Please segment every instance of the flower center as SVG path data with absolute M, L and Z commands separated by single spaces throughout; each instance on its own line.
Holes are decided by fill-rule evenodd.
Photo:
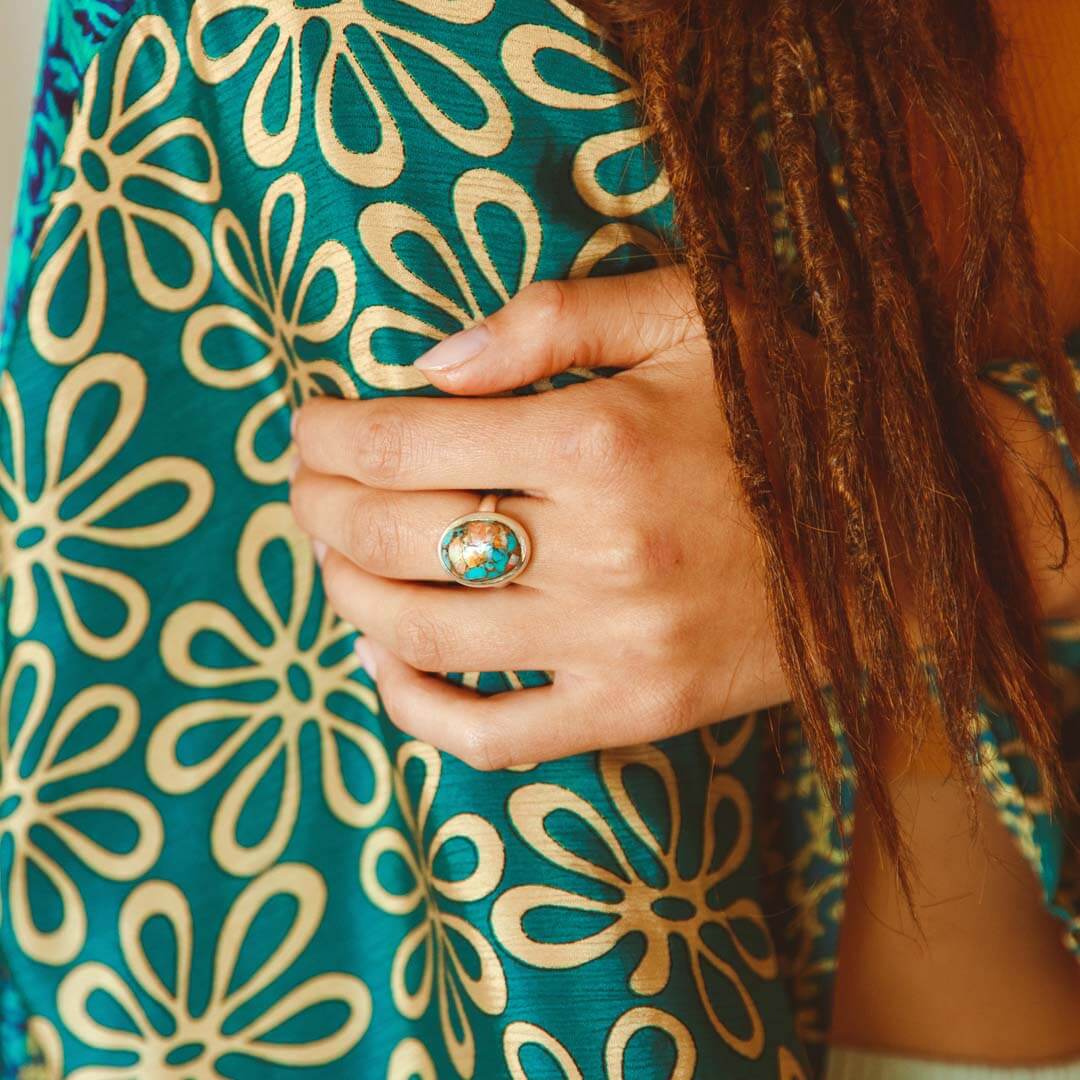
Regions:
M 5 785 L 9 790 L 0 801 L 0 835 L 5 833 L 17 839 L 25 835 L 40 819 L 39 806 L 34 789 L 24 782 L 9 778 Z
M 96 191 L 103 192 L 109 188 L 110 182 L 108 170 L 102 158 L 93 150 L 85 149 L 82 153 L 80 160 L 80 165 L 84 178 Z
M 12 794 L 0 800 L 0 823 L 8 824 L 8 819 L 12 818 L 16 813 L 22 801 L 21 795 L 17 794 Z
M 697 910 L 696 905 L 685 898 L 674 896 L 665 896 L 654 901 L 651 906 L 653 912 L 658 916 L 669 921 L 687 921 L 695 917 Z
M 35 546 L 45 539 L 46 533 L 45 529 L 41 526 L 30 526 L 18 533 L 15 541 L 16 547 L 26 550 Z
M 286 674 L 290 690 L 295 698 L 302 703 L 308 703 L 312 697 L 312 681 L 306 670 L 299 663 L 291 663 Z
M 192 1041 L 174 1046 L 165 1058 L 165 1064 L 172 1066 L 178 1066 L 190 1064 L 205 1053 L 206 1047 L 204 1043 Z

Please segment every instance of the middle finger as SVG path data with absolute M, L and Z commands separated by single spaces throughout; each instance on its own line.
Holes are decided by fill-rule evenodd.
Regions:
M 290 499 L 295 517 L 303 530 L 369 573 L 387 578 L 421 581 L 450 581 L 438 555 L 438 542 L 450 521 L 478 509 L 481 495 L 463 491 L 415 492 L 389 492 L 340 477 L 315 472 L 301 466 L 292 480 Z M 551 536 L 556 525 L 549 501 L 531 497 L 510 497 L 500 500 L 496 511 L 520 521 L 534 543 L 530 562 L 517 584 L 542 589 L 548 580 L 543 539 Z M 541 540 L 539 552 L 535 542 Z
M 420 491 L 482 486 L 547 493 L 564 484 L 567 457 L 576 458 L 588 402 L 573 386 L 559 392 L 559 410 L 543 394 L 502 398 L 381 398 L 362 401 L 337 399 L 324 394 L 307 400 L 296 415 L 295 440 L 302 462 L 312 470 L 342 476 L 384 489 Z

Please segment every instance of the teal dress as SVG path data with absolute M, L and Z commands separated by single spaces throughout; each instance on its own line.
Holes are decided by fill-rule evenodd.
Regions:
M 15 236 L 0 380 L 0 931 L 3 1076 L 89 1080 L 328 1078 L 387 1080 L 810 1078 L 820 1066 L 846 875 L 843 841 L 852 812 L 833 818 L 791 710 L 780 710 L 780 761 L 765 717 L 752 714 L 666 741 L 493 774 L 479 773 L 394 729 L 351 649 L 354 633 L 327 608 L 312 550 L 287 507 L 290 415 L 306 397 L 435 393 L 410 362 L 435 341 L 493 311 L 532 279 L 632 272 L 658 263 L 674 236 L 670 194 L 621 60 L 574 6 L 554 0 L 53 0 Z M 1007 716 L 984 702 L 985 781 L 1074 950 L 1080 949 L 1075 863 Z M 985 373 L 1053 422 L 1024 363 L 1003 361 Z M 1064 687 L 1080 666 L 1080 626 L 1048 625 Z M 528 690 L 540 673 L 452 674 L 482 692 Z M 777 256 L 793 264 L 777 206 Z

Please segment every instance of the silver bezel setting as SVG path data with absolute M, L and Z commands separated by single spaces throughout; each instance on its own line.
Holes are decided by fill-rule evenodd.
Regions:
M 444 529 L 440 535 L 436 549 L 438 560 L 449 578 L 456 583 L 469 588 L 498 588 L 509 584 L 523 573 L 529 563 L 531 556 L 531 541 L 527 531 L 520 521 L 506 515 L 493 511 L 472 511 L 453 520 Z M 518 540 L 521 552 L 521 561 L 518 566 L 497 579 L 488 581 L 469 581 L 458 576 L 448 567 L 443 555 L 444 543 L 449 533 L 470 522 L 492 522 L 501 524 L 513 532 Z

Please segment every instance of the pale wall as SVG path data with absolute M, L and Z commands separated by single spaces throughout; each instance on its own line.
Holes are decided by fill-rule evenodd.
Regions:
M 48 0 L 0 0 L 0 289 L 6 280 L 10 236 L 27 134 L 27 125 L 38 65 L 42 31 Z

